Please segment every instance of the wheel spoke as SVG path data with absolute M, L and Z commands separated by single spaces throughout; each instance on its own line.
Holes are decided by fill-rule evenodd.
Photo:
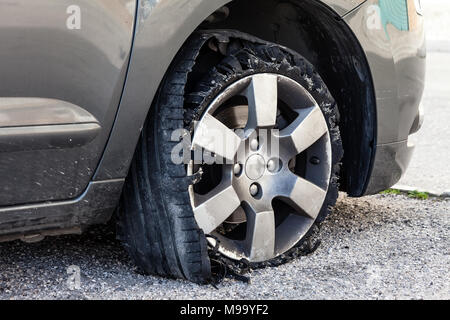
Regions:
M 315 106 L 310 108 L 304 109 L 299 112 L 299 116 L 289 126 L 279 132 L 280 140 L 280 145 L 285 148 L 291 157 L 295 156 L 307 149 L 328 132 L 327 124 L 321 110 L 318 106 Z
M 293 173 L 289 173 L 287 178 L 284 184 L 279 186 L 278 194 L 282 197 L 282 199 L 298 211 L 302 212 L 312 219 L 315 219 L 318 215 L 325 199 L 326 195 L 326 191 L 303 178 L 299 177 Z
M 200 228 L 207 234 L 211 233 L 213 231 L 229 217 L 240 205 L 240 200 L 232 185 L 224 187 L 220 185 L 204 196 L 200 197 L 206 199 L 193 209 L 196 220 Z
M 275 217 L 273 211 L 259 212 L 257 213 L 252 210 L 248 210 L 247 217 L 247 232 L 245 242 L 245 248 L 251 261 L 256 261 L 256 262 L 268 260 L 274 257 L 275 247 Z
M 271 74 L 257 74 L 252 77 L 252 81 L 246 91 L 246 96 L 248 100 L 249 108 L 249 117 L 247 127 L 249 128 L 264 127 L 273 127 L 276 123 L 277 110 L 278 92 L 278 79 L 277 75 Z
M 191 152 L 195 155 L 194 160 L 200 160 L 200 151 L 213 152 L 217 164 L 222 164 L 224 159 L 227 163 L 222 169 L 222 182 L 207 194 L 197 194 L 190 186 L 190 198 L 194 214 L 199 227 L 206 233 L 216 236 L 220 253 L 234 260 L 246 259 L 253 263 L 267 261 L 286 252 L 306 234 L 317 218 L 325 202 L 330 180 L 332 150 L 327 118 L 309 91 L 300 84 L 282 75 L 266 73 L 249 75 L 227 87 L 215 98 L 195 128 Z M 213 173 L 202 176 L 213 183 Z M 208 155 L 203 154 L 203 163 L 209 164 Z M 228 128 L 241 128 L 242 135 Z M 303 154 L 297 161 L 291 161 L 297 154 Z M 277 124 L 277 113 L 283 120 Z M 293 172 L 294 167 L 297 172 L 302 172 L 301 177 Z M 234 228 L 227 228 L 229 224 L 235 224 Z M 247 103 L 241 102 L 245 95 Z M 293 121 L 285 125 L 283 121 Z M 198 167 L 192 166 L 189 172 Z M 282 106 L 277 104 L 282 100 Z
M 214 154 L 219 157 L 225 159 L 228 163 L 232 163 L 242 140 L 234 132 L 214 117 L 209 114 L 205 114 L 196 127 L 192 144 L 194 149 L 203 149 Z

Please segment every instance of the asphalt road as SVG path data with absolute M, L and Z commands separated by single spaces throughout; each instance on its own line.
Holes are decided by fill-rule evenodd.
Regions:
M 450 200 L 415 200 L 400 196 L 385 196 L 379 195 L 360 199 L 341 198 L 332 215 L 325 222 L 320 233 L 322 244 L 314 253 L 280 267 L 254 271 L 251 275 L 251 285 L 227 278 L 217 289 L 211 286 L 199 286 L 183 281 L 169 280 L 137 273 L 120 244 L 114 240 L 114 233 L 106 227 L 95 228 L 83 236 L 66 236 L 48 239 L 36 244 L 17 242 L 0 244 L 0 299 L 389 299 L 450 299 L 450 238 Z M 71 266 L 77 266 L 81 273 L 79 289 L 70 281 L 73 269 L 67 269 Z

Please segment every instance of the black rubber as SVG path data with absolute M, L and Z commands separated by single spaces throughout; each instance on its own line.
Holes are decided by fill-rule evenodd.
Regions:
M 146 273 L 169 277 L 186 279 L 198 283 L 206 283 L 211 276 L 211 270 L 208 256 L 206 238 L 195 221 L 187 191 L 190 183 L 183 165 L 175 165 L 171 160 L 171 150 L 178 142 L 171 141 L 171 135 L 174 130 L 184 127 L 184 89 L 189 71 L 193 68 L 195 61 L 204 40 L 197 38 L 184 47 L 165 78 L 142 132 L 125 185 L 118 214 L 118 235 L 132 259 Z
M 338 174 L 343 151 L 338 125 L 339 118 L 337 106 L 326 86 L 311 64 L 298 54 L 286 48 L 234 31 L 210 31 L 196 33 L 191 37 L 178 55 L 161 86 L 157 97 L 143 131 L 123 193 L 118 222 L 121 239 L 133 260 L 145 271 L 152 274 L 186 279 L 199 283 L 207 283 L 212 279 L 211 266 L 206 238 L 196 223 L 189 200 L 188 187 L 194 181 L 186 175 L 185 165 L 175 165 L 171 160 L 171 151 L 178 142 L 171 140 L 172 131 L 181 128 L 191 128 L 192 121 L 199 119 L 212 100 L 225 88 L 232 83 L 251 74 L 267 72 L 282 74 L 298 82 L 307 89 L 318 103 L 326 118 L 331 136 L 332 144 L 333 173 L 328 193 L 316 224 L 307 235 L 293 248 L 286 253 L 267 262 L 249 265 L 253 268 L 278 265 L 293 259 L 305 252 L 313 232 L 330 211 L 338 196 Z M 212 257 L 210 247 L 210 256 L 217 263 L 217 251 Z M 221 257 L 223 263 L 230 264 L 231 260 Z

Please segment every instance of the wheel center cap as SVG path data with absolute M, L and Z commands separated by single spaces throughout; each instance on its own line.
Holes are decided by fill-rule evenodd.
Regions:
M 256 154 L 251 156 L 247 159 L 245 166 L 245 172 L 247 177 L 252 180 L 256 180 L 260 178 L 261 178 L 264 173 L 265 169 L 265 162 L 264 158 L 260 155 Z

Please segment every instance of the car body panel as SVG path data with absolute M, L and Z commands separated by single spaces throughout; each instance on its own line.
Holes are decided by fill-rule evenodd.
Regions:
M 377 107 L 377 147 L 372 175 L 365 194 L 373 194 L 383 190 L 395 184 L 405 172 L 412 155 L 413 146 L 408 143 L 408 138 L 411 133 L 417 131 L 422 120 L 419 108 L 424 88 L 426 54 L 423 16 L 419 14 L 421 8 L 416 8 L 420 3 L 413 0 L 394 0 L 386 6 L 386 0 L 369 0 L 344 18 L 357 37 L 366 54 L 373 78 Z
M 111 130 L 119 103 L 127 70 L 133 35 L 136 0 L 121 0 L 16 0 L 12 1 L 0 1 L 0 72 L 2 84 L 0 88 L 0 118 L 15 122 L 15 128 L 1 128 L 1 144 L 10 148 L 2 148 L 0 155 L 0 206 L 39 202 L 75 198 L 84 192 L 98 164 Z M 95 125 L 78 122 L 78 118 L 69 116 L 78 109 L 87 114 Z M 55 107 L 49 113 L 43 101 L 47 101 Z M 12 101 L 26 100 L 27 108 Z M 30 128 L 30 122 L 36 121 L 34 128 Z
M 328 6 L 339 15 L 343 16 L 352 10 L 366 1 L 367 0 L 321 0 L 322 3 L 327 5 Z
M 80 233 L 87 227 L 91 225 L 104 223 L 108 221 L 117 206 L 122 190 L 124 179 L 91 182 L 83 194 L 76 198 L 70 200 L 49 202 L 45 203 L 14 206 L 0 208 L 0 241 L 8 241 L 18 239 L 26 240 L 30 242 L 39 240 L 48 235 L 75 234 Z

